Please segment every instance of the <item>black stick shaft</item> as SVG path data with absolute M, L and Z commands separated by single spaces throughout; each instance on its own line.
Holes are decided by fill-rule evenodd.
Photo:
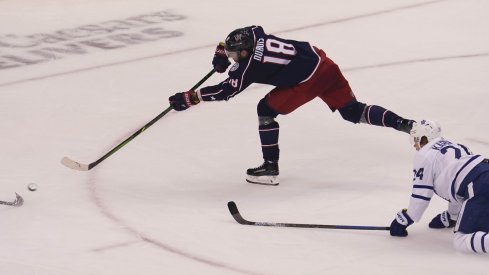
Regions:
M 231 214 L 236 221 L 241 224 L 248 225 L 262 226 L 283 227 L 310 228 L 336 229 L 362 230 L 390 230 L 390 227 L 374 226 L 365 226 L 343 225 L 336 225 L 314 224 L 287 223 L 258 222 L 250 221 L 243 218 L 239 212 L 235 202 L 231 201 L 228 204 L 228 208 Z
M 103 156 L 94 162 L 89 164 L 88 166 L 88 170 L 89 170 L 96 166 L 116 152 L 136 137 L 147 129 L 164 116 L 170 111 L 173 109 L 170 105 L 169 107 L 145 125 L 122 142 L 116 146 Z M 191 88 L 191 90 L 195 90 L 196 89 L 209 78 L 214 74 L 215 70 L 213 69 Z

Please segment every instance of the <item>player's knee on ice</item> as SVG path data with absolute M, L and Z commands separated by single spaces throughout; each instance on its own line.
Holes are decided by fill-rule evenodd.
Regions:
M 464 253 L 489 253 L 489 236 L 488 232 L 477 231 L 479 232 L 468 234 L 457 232 L 456 231 L 453 241 L 454 248 L 459 252 Z

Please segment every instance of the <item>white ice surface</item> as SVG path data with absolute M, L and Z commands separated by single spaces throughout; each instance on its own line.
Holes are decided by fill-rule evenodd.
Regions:
M 90 172 L 73 171 L 59 164 L 64 155 L 88 164 L 121 142 L 166 108 L 168 95 L 190 88 L 209 71 L 214 46 L 236 27 L 260 23 L 267 32 L 294 39 L 310 41 L 324 50 L 344 71 L 359 100 L 389 108 L 400 115 L 416 119 L 429 118 L 441 122 L 446 137 L 465 144 L 474 151 L 489 156 L 488 98 L 489 76 L 489 0 L 396 1 L 380 0 L 249 1 L 63 0 L 26 1 L 2 0 L 0 4 L 0 36 L 45 33 L 166 10 L 183 15 L 184 19 L 158 24 L 162 28 L 182 32 L 181 36 L 110 50 L 100 50 L 33 65 L 0 70 L 0 200 L 12 200 L 16 191 L 24 197 L 25 203 L 20 209 L 0 205 L 0 274 L 24 275 L 163 274 L 447 274 L 488 274 L 489 258 L 484 255 L 463 255 L 453 251 L 451 230 L 431 230 L 426 226 L 432 217 L 446 208 L 445 201 L 434 199 L 421 222 L 410 227 L 408 238 L 392 238 L 388 232 L 254 227 L 237 224 L 228 213 L 226 202 L 235 200 L 245 218 L 258 221 L 388 226 L 397 211 L 407 206 L 411 190 L 411 163 L 414 152 L 405 134 L 388 129 L 345 122 L 338 113 L 333 113 L 318 99 L 287 116 L 280 116 L 281 184 L 277 187 L 251 185 L 244 181 L 245 169 L 261 163 L 255 104 L 271 89 L 264 85 L 255 85 L 228 102 L 201 104 L 185 112 L 171 112 Z M 17 49 L 0 46 L 0 57 L 13 54 Z M 206 84 L 217 84 L 226 76 L 214 75 Z M 39 185 L 38 191 L 29 192 L 26 187 L 31 181 Z

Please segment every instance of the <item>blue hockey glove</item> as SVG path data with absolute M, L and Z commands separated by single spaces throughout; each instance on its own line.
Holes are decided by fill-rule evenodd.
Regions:
M 414 222 L 409 216 L 406 209 L 403 209 L 403 210 L 399 212 L 396 214 L 396 218 L 392 221 L 390 228 L 390 232 L 391 236 L 406 237 L 408 234 L 406 228 Z
M 173 109 L 177 111 L 181 111 L 185 110 L 194 105 L 198 104 L 200 101 L 194 91 L 187 91 L 185 92 L 177 93 L 174 95 L 169 97 L 169 102 Z
M 230 64 L 231 64 L 228 59 L 228 57 L 226 54 L 225 49 L 223 43 L 220 43 L 216 48 L 212 62 L 212 66 L 213 65 L 216 72 L 220 73 L 224 73 L 227 69 Z
M 447 228 L 451 228 L 455 226 L 456 222 L 456 220 L 453 220 L 449 213 L 446 211 L 444 211 L 433 218 L 429 225 L 430 228 L 438 229 Z

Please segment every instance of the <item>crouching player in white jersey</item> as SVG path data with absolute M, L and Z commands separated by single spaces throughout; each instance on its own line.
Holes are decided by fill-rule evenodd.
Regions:
M 438 124 L 432 121 L 424 120 L 414 124 L 410 134 L 411 141 L 417 152 L 414 159 L 414 170 L 413 189 L 408 208 L 398 212 L 390 227 L 390 235 L 404 237 L 408 235 L 406 228 L 414 222 L 420 220 L 434 193 L 448 201 L 448 209 L 435 217 L 429 224 L 429 228 L 444 228 L 455 227 L 454 246 L 457 251 L 464 252 L 489 253 L 489 161 L 482 156 L 472 154 L 465 146 L 451 142 L 441 137 L 441 129 Z

